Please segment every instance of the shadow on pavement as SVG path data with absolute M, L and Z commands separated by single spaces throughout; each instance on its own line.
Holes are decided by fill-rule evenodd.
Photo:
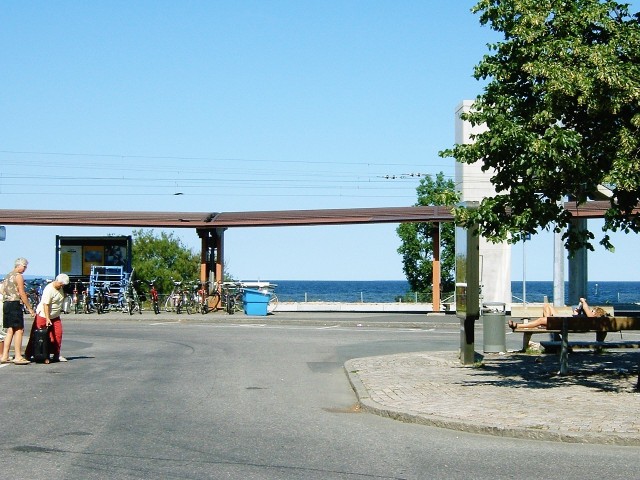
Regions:
M 474 369 L 475 373 L 467 386 L 486 383 L 498 387 L 538 389 L 546 389 L 576 385 L 604 392 L 612 392 L 633 391 L 637 385 L 640 355 L 636 352 L 612 352 L 596 353 L 589 351 L 578 351 L 571 354 L 569 358 L 569 374 L 564 376 L 559 375 L 559 356 L 555 354 L 532 355 L 521 353 L 515 353 L 500 357 L 488 355 L 484 356 L 480 365 Z

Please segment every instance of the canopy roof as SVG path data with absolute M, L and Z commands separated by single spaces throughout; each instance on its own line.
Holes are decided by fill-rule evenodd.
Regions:
M 235 227 L 327 225 L 378 223 L 431 222 L 452 222 L 453 217 L 449 208 L 440 206 L 412 206 L 400 207 L 300 210 L 230 212 L 152 212 L 130 211 L 31 210 L 8 209 L 0 210 L 0 224 L 15 225 L 44 225 L 138 227 L 177 228 L 205 228 L 209 229 Z M 579 206 L 571 202 L 565 203 L 565 208 L 577 217 L 588 218 L 602 218 L 609 205 L 609 201 L 593 201 Z M 634 214 L 640 214 L 640 209 L 635 209 Z
M 76 211 L 54 210 L 0 210 L 0 224 L 27 225 L 54 225 L 175 228 L 208 228 L 274 226 L 374 223 L 393 223 L 427 221 L 451 221 L 453 218 L 448 207 L 430 207 L 402 207 L 380 208 L 273 211 L 237 212 L 151 212 L 129 211 Z

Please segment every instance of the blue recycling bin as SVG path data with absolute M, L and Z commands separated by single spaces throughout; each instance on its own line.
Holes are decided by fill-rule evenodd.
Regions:
M 268 304 L 271 297 L 271 293 L 250 289 L 244 289 L 243 294 L 243 303 L 244 313 L 247 315 L 262 316 L 266 316 L 268 312 Z

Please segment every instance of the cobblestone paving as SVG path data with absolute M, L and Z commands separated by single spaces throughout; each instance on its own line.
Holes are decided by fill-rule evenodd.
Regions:
M 503 355 L 488 355 L 474 366 L 461 366 L 455 352 L 413 353 L 357 359 L 346 362 L 345 367 L 364 410 L 403 420 L 475 432 L 517 437 L 580 442 L 640 445 L 640 393 L 635 392 L 638 376 L 638 353 L 623 352 L 596 355 L 591 352 L 575 353 L 570 356 L 570 376 L 558 376 L 558 355 L 530 355 L 515 353 Z

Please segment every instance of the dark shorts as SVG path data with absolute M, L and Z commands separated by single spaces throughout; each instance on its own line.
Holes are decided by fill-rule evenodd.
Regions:
M 6 328 L 20 329 L 24 329 L 24 316 L 21 301 L 5 301 L 3 304 L 3 326 L 6 330 Z

